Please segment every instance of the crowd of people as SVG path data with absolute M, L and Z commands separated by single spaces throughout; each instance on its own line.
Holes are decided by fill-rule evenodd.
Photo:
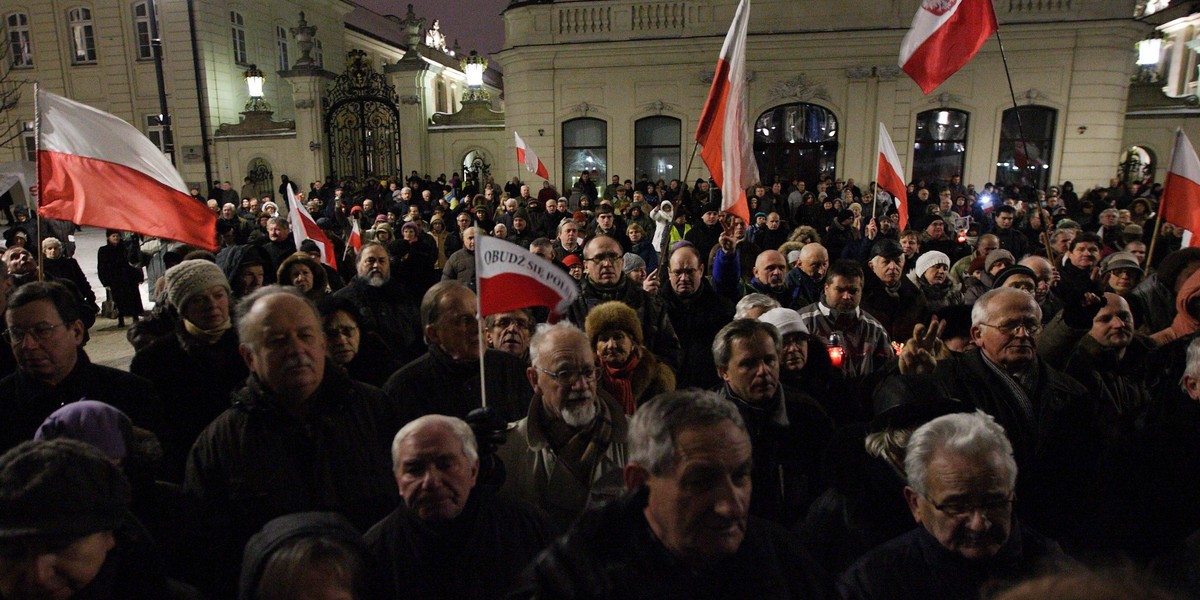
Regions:
M 1200 591 L 1200 354 L 1200 249 L 1183 246 L 1183 233 L 1157 219 L 1162 186 L 1118 181 L 1077 194 L 1072 186 L 966 186 L 959 177 L 910 183 L 906 199 L 841 179 L 774 181 L 747 189 L 749 223 L 724 211 L 720 190 L 707 181 L 602 180 L 599 172 L 580 172 L 570 188 L 413 174 L 404 177 L 283 184 L 266 194 L 248 178 L 240 191 L 220 181 L 203 198 L 216 215 L 217 253 L 113 230 L 99 252 L 99 275 L 135 353 L 127 371 L 94 364 L 87 355 L 88 330 L 102 308 L 63 235 L 17 211 L 2 257 L 0 387 L 0 598 L 372 599 L 377 598 L 1173 598 L 1200 596 Z M 560 267 L 578 282 L 578 297 L 557 323 L 538 306 L 478 317 L 474 251 L 483 235 L 507 240 Z M 302 205 L 333 244 L 333 255 L 310 239 L 297 244 L 287 215 Z M 155 305 L 146 313 L 137 290 L 144 281 Z M 157 260 L 166 268 L 159 278 L 142 269 Z

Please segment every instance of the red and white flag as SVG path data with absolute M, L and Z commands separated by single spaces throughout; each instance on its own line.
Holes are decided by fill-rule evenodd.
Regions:
M 347 241 L 347 247 L 353 248 L 356 253 L 361 250 L 362 242 L 362 234 L 360 225 L 358 219 L 352 216 L 350 219 L 351 223 L 351 232 Z
M 745 94 L 745 68 L 746 38 L 749 10 L 749 0 L 740 0 L 733 21 L 722 46 L 712 84 L 700 120 L 695 139 L 702 147 L 701 156 L 722 194 L 722 210 L 740 216 L 746 224 L 750 223 L 746 189 L 758 180 L 758 170 L 753 154 L 753 140 L 746 117 Z
M 544 179 L 548 180 L 549 176 L 548 170 L 542 162 L 526 145 L 520 136 L 514 131 L 517 158 L 518 162 L 522 164 L 531 172 Z
M 127 231 L 183 242 L 216 251 L 216 215 L 203 203 L 192 198 L 181 176 L 161 150 L 136 128 L 115 116 L 92 107 L 40 89 L 36 93 L 40 120 L 37 156 L 38 165 L 39 213 L 46 217 L 70 221 L 77 224 Z
M 898 64 L 917 83 L 924 93 L 928 94 L 961 68 L 974 57 L 988 37 L 998 30 L 998 23 L 991 0 L 923 0 L 913 20 L 911 28 L 902 40 Z
M 551 309 L 551 321 L 564 314 L 578 295 L 578 285 L 565 270 L 550 262 L 515 244 L 489 236 L 477 236 L 475 252 L 477 287 L 481 317 L 533 306 L 542 306 Z
M 320 251 L 323 262 L 337 269 L 336 256 L 333 244 L 320 228 L 302 203 L 297 201 L 293 209 L 289 212 L 288 216 L 294 241 L 298 250 L 300 250 L 301 243 L 305 240 L 311 239 L 316 243 Z M 297 195 L 290 183 L 288 187 L 293 198 Z
M 1192 247 L 1200 247 L 1200 190 L 1200 161 L 1193 146 L 1181 129 L 1177 129 L 1175 144 L 1159 207 L 1159 212 L 1161 220 L 1186 230 L 1191 233 L 1188 245 Z
M 880 122 L 879 129 L 877 172 L 877 186 L 888 192 L 895 198 L 899 215 L 899 230 L 903 231 L 907 228 L 908 212 L 907 189 L 904 180 L 904 170 L 901 165 L 897 152 L 885 126 Z

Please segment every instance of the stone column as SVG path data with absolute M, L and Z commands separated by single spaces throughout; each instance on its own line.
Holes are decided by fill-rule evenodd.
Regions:
M 281 77 L 291 84 L 295 109 L 296 143 L 301 146 L 299 153 L 307 158 L 287 167 L 292 181 L 297 182 L 297 192 L 306 191 L 299 188 L 315 180 L 324 178 L 329 163 L 327 141 L 325 137 L 324 118 L 321 108 L 321 98 L 329 82 L 336 77 L 334 73 L 317 68 L 296 68 L 280 72 Z
M 429 89 L 429 83 L 433 75 L 431 69 L 440 67 L 432 64 L 419 56 L 419 51 L 410 49 L 402 60 L 384 67 L 384 73 L 395 90 L 399 99 L 398 109 L 401 152 L 401 171 L 406 177 L 413 169 L 422 174 L 439 170 L 446 170 L 444 165 L 429 165 L 428 123 L 430 111 L 428 107 L 432 99 Z

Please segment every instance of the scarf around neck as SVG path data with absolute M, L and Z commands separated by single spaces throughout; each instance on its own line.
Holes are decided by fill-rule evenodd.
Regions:
M 632 415 L 636 407 L 636 400 L 633 395 L 632 386 L 632 373 L 640 363 L 640 355 L 634 354 L 623 367 L 614 368 L 602 363 L 602 378 L 601 382 L 605 389 L 614 396 L 623 407 L 626 415 Z

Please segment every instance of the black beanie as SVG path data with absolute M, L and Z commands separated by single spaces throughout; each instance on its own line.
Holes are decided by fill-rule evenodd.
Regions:
M 120 468 L 97 449 L 82 442 L 68 439 L 56 439 L 47 441 L 27 441 L 0 456 L 0 539 L 35 537 L 78 538 L 98 532 L 117 529 L 126 521 L 131 500 L 131 488 Z

